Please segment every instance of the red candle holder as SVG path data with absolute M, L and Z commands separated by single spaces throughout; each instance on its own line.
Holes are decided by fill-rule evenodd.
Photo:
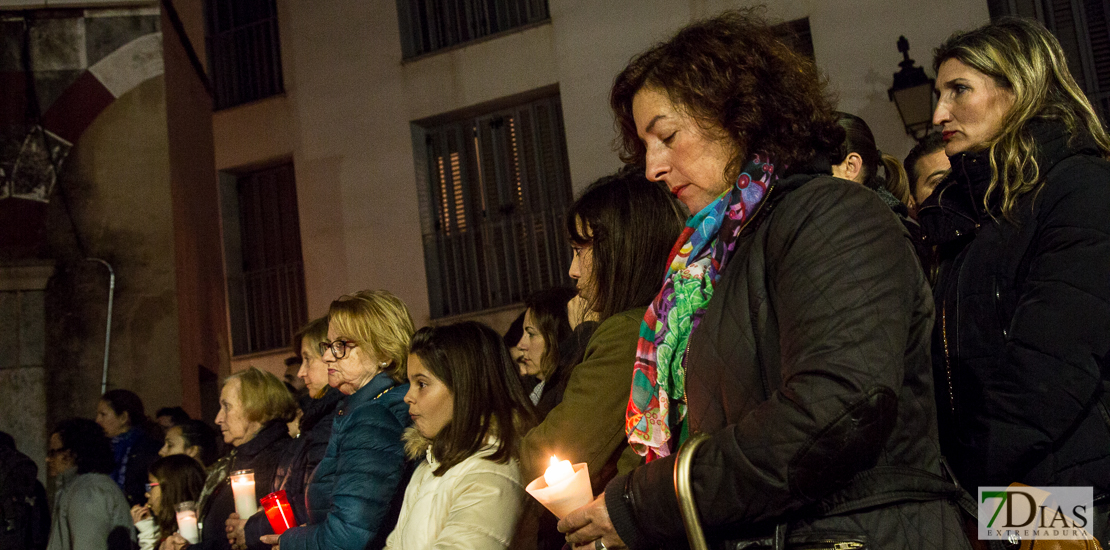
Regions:
M 280 490 L 263 497 L 260 501 L 264 509 L 267 518 L 275 534 L 279 535 L 283 533 L 288 529 L 296 525 L 294 515 L 285 490 Z

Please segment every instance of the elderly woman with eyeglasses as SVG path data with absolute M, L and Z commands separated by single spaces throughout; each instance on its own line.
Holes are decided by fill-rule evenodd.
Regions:
M 411 337 L 414 331 L 411 317 L 404 303 L 388 291 L 361 291 L 341 298 L 330 305 L 327 341 L 320 343 L 321 356 L 327 367 L 329 384 L 347 396 L 337 413 L 325 454 L 307 488 L 308 523 L 279 535 L 261 536 L 261 542 L 278 545 L 285 550 L 336 548 L 382 548 L 396 521 L 410 472 L 406 467 L 402 433 L 412 422 L 403 399 L 408 390 L 406 361 Z

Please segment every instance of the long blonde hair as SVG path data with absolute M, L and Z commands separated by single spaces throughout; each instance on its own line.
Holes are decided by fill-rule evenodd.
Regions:
M 1104 157 L 1110 157 L 1110 140 L 1090 103 L 1070 73 L 1063 49 L 1055 37 L 1036 21 L 1018 18 L 1004 18 L 974 30 L 954 34 L 935 50 L 934 71 L 946 60 L 955 59 L 993 79 L 996 85 L 1009 89 L 1014 96 L 1014 104 L 1004 116 L 999 133 L 987 143 L 992 173 L 985 202 L 996 192 L 1001 192 L 1001 213 L 1007 220 L 1014 221 L 1013 213 L 1018 199 L 1027 193 L 1040 190 L 1044 183 L 1035 155 L 1037 145 L 1031 132 L 1030 123 L 1036 119 L 1050 119 L 1063 121 L 1072 137 L 1087 133 L 1093 138 Z

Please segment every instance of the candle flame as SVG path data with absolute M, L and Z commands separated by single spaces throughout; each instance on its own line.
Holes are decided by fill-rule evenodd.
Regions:
M 550 466 L 554 466 L 559 463 L 559 461 L 555 455 L 552 455 L 550 461 Z

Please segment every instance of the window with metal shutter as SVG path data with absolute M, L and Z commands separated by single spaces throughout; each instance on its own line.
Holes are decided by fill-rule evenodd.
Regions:
M 561 110 L 557 96 L 453 122 L 419 129 L 426 161 L 424 198 L 426 223 L 423 237 L 432 315 L 438 317 L 467 313 L 516 303 L 532 292 L 570 282 L 565 270 L 569 265 L 569 249 L 564 237 L 563 218 L 571 193 Z
M 1069 70 L 1085 93 L 1102 120 L 1104 125 L 1110 112 L 1110 5 L 1104 0 L 988 0 L 988 7 L 992 20 L 1007 16 L 1019 16 L 1037 19 L 1059 39 L 1066 56 Z
M 225 222 L 225 234 L 235 241 L 227 246 L 228 290 L 234 355 L 240 355 L 282 348 L 288 345 L 292 336 L 307 320 L 306 296 L 294 173 L 292 164 L 285 164 L 234 175 L 234 185 L 225 187 L 226 191 L 234 190 L 235 212 L 224 214 L 237 214 L 230 223 Z

